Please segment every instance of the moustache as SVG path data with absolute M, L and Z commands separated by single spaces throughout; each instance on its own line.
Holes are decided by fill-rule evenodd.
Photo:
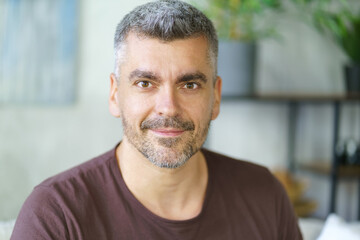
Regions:
M 191 121 L 184 121 L 177 117 L 172 117 L 168 118 L 164 118 L 148 119 L 144 120 L 141 124 L 140 129 L 143 130 L 149 129 L 168 128 L 172 128 L 179 129 L 185 131 L 191 131 L 195 129 L 195 124 Z

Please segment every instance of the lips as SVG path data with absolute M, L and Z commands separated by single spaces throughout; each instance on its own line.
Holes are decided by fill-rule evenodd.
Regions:
M 157 135 L 159 135 L 165 137 L 173 137 L 180 136 L 184 131 L 185 130 L 173 129 L 151 129 L 151 131 Z

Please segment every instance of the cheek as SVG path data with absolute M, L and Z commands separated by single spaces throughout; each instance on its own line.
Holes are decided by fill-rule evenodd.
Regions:
M 188 114 L 194 123 L 200 127 L 201 127 L 205 124 L 211 119 L 212 107 L 212 101 L 208 101 L 200 102 L 199 101 L 196 103 L 191 103 L 192 107 L 190 108 L 188 108 Z
M 152 101 L 148 101 L 145 99 L 140 99 L 129 96 L 124 96 L 124 98 L 122 98 L 127 100 L 120 101 L 120 109 L 125 118 L 129 120 L 131 119 L 131 124 L 143 121 L 145 119 L 151 108 L 150 103 Z

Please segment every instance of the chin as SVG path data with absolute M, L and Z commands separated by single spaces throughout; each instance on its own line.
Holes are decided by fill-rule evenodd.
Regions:
M 172 169 L 178 168 L 186 164 L 186 163 L 195 153 L 192 147 L 185 148 L 185 149 L 181 147 L 173 147 L 171 148 L 162 146 L 158 146 L 155 151 L 142 151 L 143 155 L 152 163 L 157 166 L 161 168 L 165 168 Z

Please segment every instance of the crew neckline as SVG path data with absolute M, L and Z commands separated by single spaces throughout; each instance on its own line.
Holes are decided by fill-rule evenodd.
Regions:
M 135 197 L 127 186 L 124 180 L 118 165 L 116 154 L 116 149 L 120 143 L 115 146 L 115 147 L 112 151 L 111 171 L 112 171 L 116 180 L 116 183 L 126 198 L 127 203 L 133 207 L 137 214 L 150 218 L 155 221 L 159 222 L 163 222 L 164 224 L 177 225 L 184 225 L 196 222 L 205 214 L 207 208 L 212 194 L 213 178 L 213 172 L 211 164 L 209 163 L 208 150 L 202 148 L 199 150 L 203 153 L 207 165 L 208 177 L 208 182 L 206 188 L 205 196 L 202 207 L 200 213 L 196 216 L 192 218 L 183 220 L 175 220 L 167 219 L 157 215 L 144 206 L 139 200 Z

